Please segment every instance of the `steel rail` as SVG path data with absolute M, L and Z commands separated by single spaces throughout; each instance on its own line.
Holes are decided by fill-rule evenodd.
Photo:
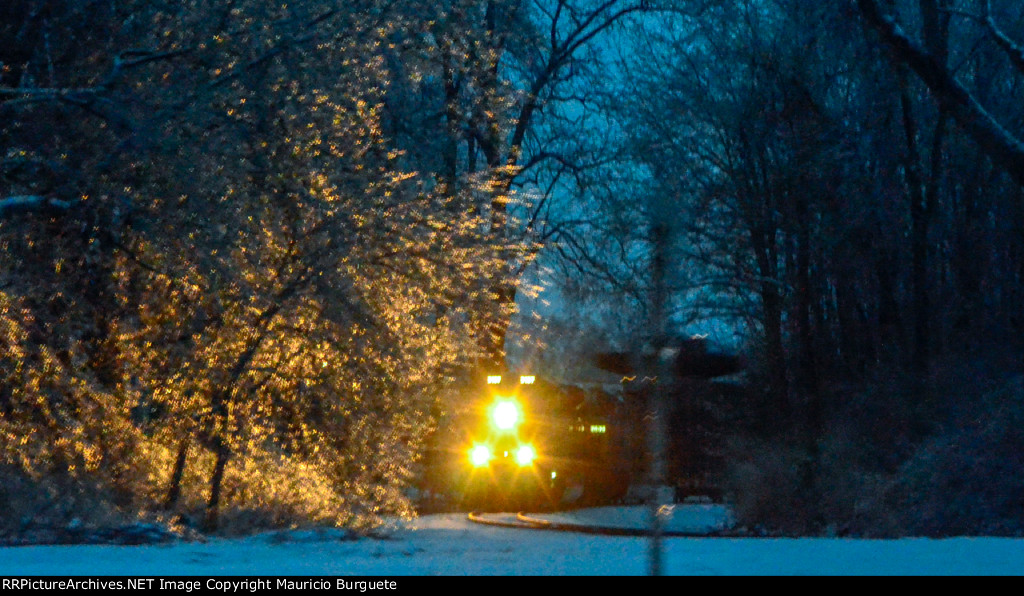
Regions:
M 558 522 L 533 517 L 521 512 L 516 514 L 515 521 L 497 519 L 485 517 L 482 512 L 470 512 L 468 516 L 469 521 L 480 524 L 507 528 L 558 531 L 610 536 L 621 536 L 647 537 L 652 535 L 651 529 L 629 528 Z M 661 536 L 672 537 L 685 537 L 696 538 L 719 537 L 723 535 L 722 531 L 708 532 L 680 531 L 665 530 L 661 532 Z

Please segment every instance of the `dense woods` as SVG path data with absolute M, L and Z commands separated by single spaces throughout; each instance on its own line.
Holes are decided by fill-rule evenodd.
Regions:
M 1022 373 L 1021 315 L 1024 209 L 1019 162 L 1024 116 L 1019 103 L 1024 15 L 1016 3 L 963 1 L 809 3 L 774 1 L 684 3 L 664 21 L 644 20 L 623 37 L 619 80 L 606 86 L 608 112 L 623 132 L 615 176 L 595 177 L 587 191 L 609 220 L 601 245 L 627 248 L 595 251 L 567 276 L 592 281 L 584 305 L 614 291 L 642 322 L 653 299 L 651 232 L 655 223 L 669 222 L 673 236 L 670 325 L 679 332 L 734 330 L 716 338 L 741 347 L 751 362 L 747 401 L 706 404 L 720 413 L 729 464 L 725 480 L 744 521 L 788 532 L 829 531 L 874 534 L 973 532 L 1019 533 L 1024 527 L 1024 493 L 1014 470 L 1020 470 Z M 634 342 L 641 325 L 613 332 L 607 341 Z
M 17 0 L 0 5 L 0 493 L 0 538 L 43 525 L 100 524 L 143 516 L 224 530 L 313 522 L 368 528 L 391 514 L 409 514 L 420 452 L 442 414 L 459 407 L 459 387 L 477 366 L 501 364 L 510 337 L 533 345 L 538 365 L 567 378 L 594 347 L 630 349 L 643 343 L 654 305 L 674 335 L 717 330 L 749 363 L 741 398 L 712 405 L 729 446 L 725 482 L 743 522 L 795 533 L 833 531 L 868 535 L 1024 532 L 1024 116 L 1024 7 L 1011 0 L 450 0 L 303 0 L 291 1 Z M 542 320 L 514 311 L 546 283 L 562 309 Z M 666 258 L 667 280 L 651 280 L 653 259 Z M 670 235 L 666 252 L 652 250 L 655 229 Z

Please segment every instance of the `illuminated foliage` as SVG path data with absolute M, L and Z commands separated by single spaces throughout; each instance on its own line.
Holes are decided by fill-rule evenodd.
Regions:
M 165 509 L 217 527 L 221 511 L 264 515 L 267 524 L 314 518 L 348 524 L 371 523 L 383 513 L 409 511 L 403 492 L 449 387 L 475 362 L 500 359 L 522 272 L 538 250 L 539 208 L 517 197 L 517 177 L 554 156 L 531 132 L 572 78 L 587 43 L 644 2 L 559 0 L 550 5 L 512 0 L 410 1 L 363 0 L 98 2 L 28 0 L 0 10 L 0 37 L 16 40 L 0 49 L 0 288 L 7 306 L 0 317 L 9 351 L 0 380 L 0 428 L 5 435 L 3 462 L 36 479 L 53 466 L 118 493 L 116 505 L 128 513 Z
M 176 7 L 145 3 L 114 8 L 61 4 L 48 15 L 46 27 L 75 34 L 87 22 L 111 33 L 109 41 L 89 38 L 81 54 L 43 43 L 0 90 L 7 196 L 33 199 L 5 203 L 0 235 L 4 244 L 1 326 L 5 346 L 0 397 L 1 461 L 36 476 L 56 465 L 71 474 L 108 470 L 110 482 L 127 493 L 126 509 L 201 512 L 208 527 L 217 527 L 220 511 L 251 512 L 274 524 L 310 519 L 353 525 L 372 523 L 386 513 L 410 513 L 404 492 L 439 398 L 479 348 L 472 328 L 490 317 L 506 316 L 481 282 L 503 275 L 502 250 L 487 237 L 488 221 L 469 206 L 476 188 L 441 193 L 432 174 L 408 168 L 412 162 L 387 134 L 381 116 L 390 83 L 384 55 L 408 29 L 410 19 L 385 2 L 195 2 Z M 57 187 L 64 166 L 51 151 L 82 169 Z M 55 79 L 38 86 L 38 73 Z M 127 479 L 118 466 L 135 470 Z

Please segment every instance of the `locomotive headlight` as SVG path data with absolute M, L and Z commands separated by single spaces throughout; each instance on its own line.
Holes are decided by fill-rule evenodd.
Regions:
M 495 405 L 492 411 L 492 421 L 495 427 L 500 430 L 514 430 L 521 420 L 521 414 L 519 405 L 513 400 L 502 400 Z
M 523 466 L 529 466 L 536 458 L 536 450 L 530 445 L 522 445 L 516 450 L 515 455 L 518 465 Z
M 492 454 L 490 448 L 485 445 L 477 444 L 469 452 L 470 462 L 476 467 L 482 467 L 487 465 L 492 458 Z

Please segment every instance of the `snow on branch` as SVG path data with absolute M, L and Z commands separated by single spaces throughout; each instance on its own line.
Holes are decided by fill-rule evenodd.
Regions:
M 990 0 L 986 0 L 984 7 L 984 19 L 989 32 L 1003 51 L 1006 53 L 1017 70 L 1024 74 L 1024 48 L 1015 42 L 998 27 L 991 13 L 991 4 Z
M 925 84 L 937 100 L 945 106 L 961 128 L 974 139 L 984 153 L 1003 168 L 1019 185 L 1024 186 L 1024 143 L 1004 128 L 951 73 L 945 66 L 906 35 L 892 17 L 883 14 L 875 0 L 858 0 L 857 4 L 867 23 L 880 34 L 884 42 L 891 47 L 893 60 L 912 69 Z
M 71 202 L 54 198 L 37 195 L 16 195 L 0 199 L 0 216 L 6 215 L 8 212 L 37 209 L 47 207 L 65 210 L 70 208 L 72 204 Z

